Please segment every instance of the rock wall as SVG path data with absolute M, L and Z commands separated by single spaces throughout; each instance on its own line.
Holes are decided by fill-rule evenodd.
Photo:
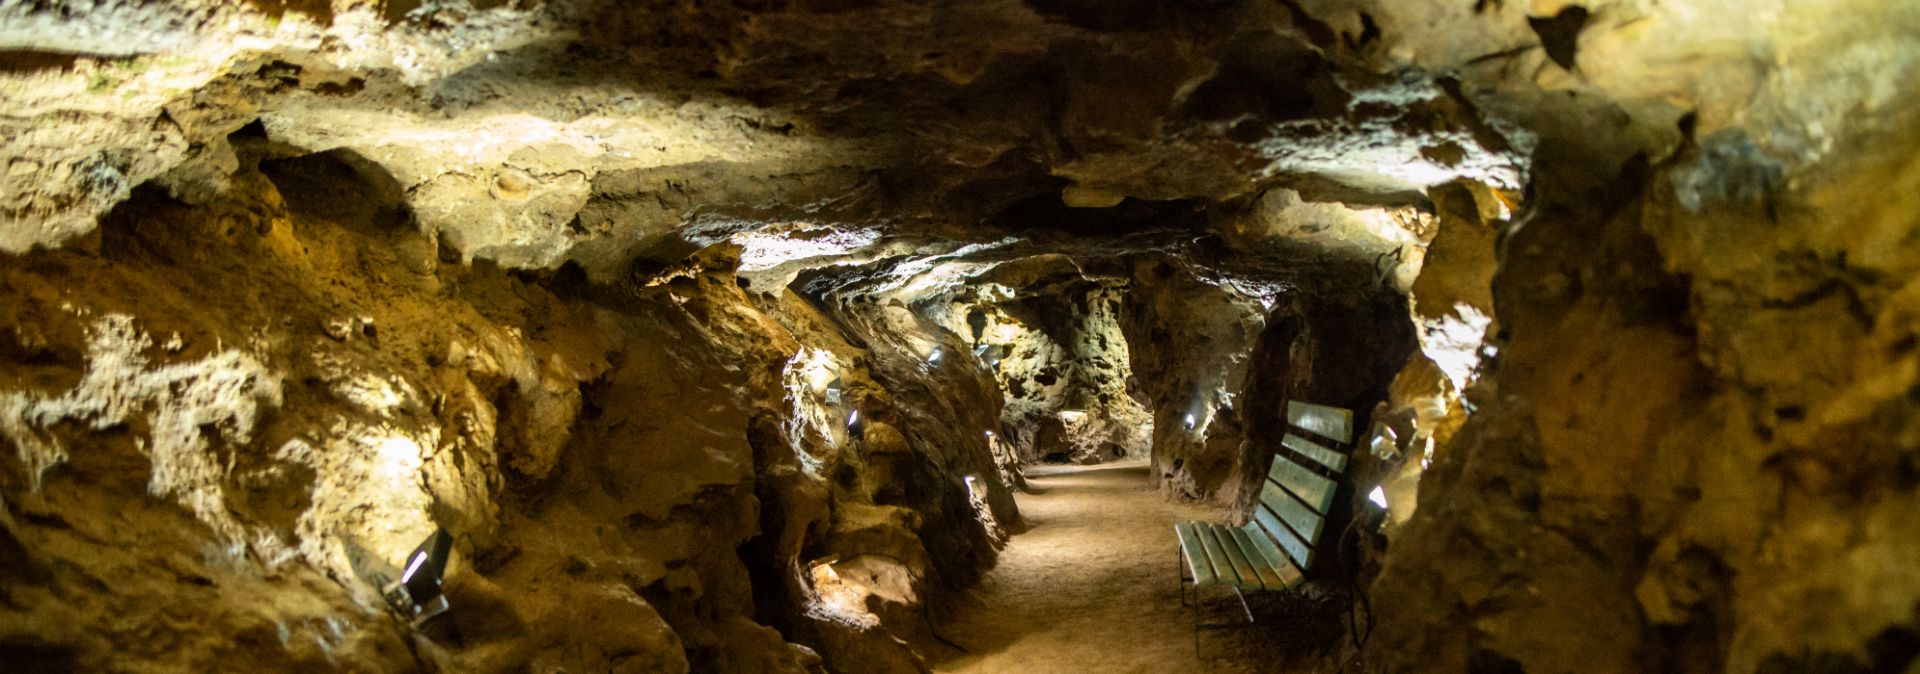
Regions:
M 0 650 L 34 668 L 199 670 L 238 660 L 268 668 L 702 671 L 915 670 L 923 625 L 1018 523 L 1006 487 L 1058 436 L 1072 457 L 1140 446 L 1125 422 L 1150 414 L 1153 478 L 1173 497 L 1244 501 L 1290 397 L 1351 407 L 1396 438 L 1358 453 L 1355 483 L 1389 485 L 1391 536 L 1374 591 L 1388 671 L 1910 671 L 1920 647 L 1914 344 L 1920 5 L 1902 0 L 1249 0 L 1242 2 L 366 2 L 48 0 L 0 4 L 0 261 L 0 427 L 15 457 L 0 464 Z M 351 559 L 401 555 L 437 523 L 456 534 L 455 617 L 420 636 L 398 626 L 357 578 Z M 1013 368 L 981 367 L 965 312 L 979 298 L 1013 334 Z M 1099 427 L 1071 428 L 1061 413 L 1094 404 Z M 991 283 L 1036 296 L 983 298 Z
M 243 660 L 267 669 L 723 671 L 911 671 L 924 666 L 903 639 L 923 639 L 928 604 L 973 578 L 1019 518 L 982 436 L 998 409 L 989 383 L 964 371 L 925 372 L 894 343 L 927 326 L 888 323 L 878 308 L 824 314 L 790 292 L 749 295 L 736 281 L 737 249 L 722 245 L 660 275 L 595 286 L 578 274 L 515 275 L 437 244 L 356 164 L 328 154 L 275 160 L 264 140 L 237 138 L 242 165 L 226 194 L 195 206 L 143 187 L 82 246 L 11 257 L 5 266 L 3 428 L 15 456 L 0 468 L 7 601 L 0 620 L 6 659 L 54 668 L 204 670 Z M 420 634 L 408 631 L 351 567 L 353 547 L 395 563 L 437 524 L 454 534 L 456 556 L 446 583 L 455 611 Z M 837 404 L 813 397 L 809 375 L 818 366 L 840 379 Z M 868 415 L 854 430 L 844 421 L 850 408 Z
M 1096 282 L 1076 274 L 1023 284 L 1003 274 L 966 286 L 968 293 L 925 304 L 933 319 L 958 336 L 964 347 L 955 357 L 993 372 L 1005 403 L 997 431 L 1022 462 L 1053 461 L 1091 463 L 1149 454 L 1152 418 L 1128 389 L 1132 373 L 1128 346 L 1118 324 L 1118 308 L 1126 288 L 1114 281 Z
M 1152 416 L 1141 400 L 1143 396 L 1132 370 L 1132 355 L 1120 322 L 1127 291 L 1122 287 L 1104 287 L 1088 291 L 1083 302 L 1073 305 L 1074 384 L 1082 393 L 1082 402 L 1076 407 L 1088 413 L 1077 418 L 1065 418 L 1067 433 L 1076 457 L 1135 458 L 1148 456 L 1151 450 Z
M 1183 499 L 1210 499 L 1234 476 L 1242 474 L 1241 446 L 1247 430 L 1240 397 L 1248 380 L 1248 353 L 1266 324 L 1260 300 L 1204 281 L 1189 270 L 1163 258 L 1146 258 L 1135 262 L 1133 291 L 1127 297 L 1121 323 L 1133 356 L 1133 370 L 1154 414 L 1151 475 L 1164 494 Z
M 1614 672 L 1910 672 L 1920 653 L 1920 578 L 1914 575 L 1915 438 L 1909 290 L 1917 118 L 1910 64 L 1918 19 L 1910 3 L 1804 3 L 1702 3 L 1685 9 L 1618 3 L 1493 8 L 1478 16 L 1396 5 L 1371 16 L 1395 44 L 1438 62 L 1484 48 L 1437 35 L 1470 30 L 1495 44 L 1542 43 L 1502 59 L 1539 62 L 1465 71 L 1463 87 L 1540 134 L 1528 204 L 1502 230 L 1490 288 L 1498 320 L 1480 382 L 1465 395 L 1478 410 L 1436 455 L 1419 489 L 1419 509 L 1393 540 L 1374 597 L 1384 622 L 1375 642 L 1389 671 Z M 1685 65 L 1662 58 L 1687 52 Z

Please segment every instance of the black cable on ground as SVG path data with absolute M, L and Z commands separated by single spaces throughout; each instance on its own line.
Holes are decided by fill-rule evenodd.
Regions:
M 1356 535 L 1364 518 L 1357 516 L 1351 520 L 1341 537 L 1341 549 L 1352 552 L 1347 557 L 1347 579 L 1352 597 L 1358 601 L 1349 603 L 1348 611 L 1350 635 L 1355 649 L 1354 659 L 1357 660 L 1372 632 L 1375 624 L 1369 599 L 1357 580 L 1360 563 L 1360 552 Z M 1366 632 L 1360 632 L 1359 619 L 1355 611 L 1356 606 L 1363 610 L 1366 620 Z

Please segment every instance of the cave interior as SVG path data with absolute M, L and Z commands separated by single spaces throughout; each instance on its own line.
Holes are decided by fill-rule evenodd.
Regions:
M 1920 673 L 1920 4 L 1905 0 L 715 0 L 35 0 L 0 3 L 0 660 L 5 671 L 305 671 L 781 673 L 1010 672 Z M 1176 521 L 1257 526 L 1282 461 L 1302 463 L 1300 402 L 1340 409 L 1353 430 L 1309 538 L 1317 553 L 1282 592 L 1205 592 L 1188 607 Z M 1200 636 L 1194 622 L 1240 606 L 1260 624 Z

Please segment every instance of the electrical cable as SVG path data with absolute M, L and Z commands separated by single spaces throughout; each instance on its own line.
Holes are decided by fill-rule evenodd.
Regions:
M 1341 537 L 1341 550 L 1351 552 L 1346 558 L 1347 579 L 1351 594 L 1358 601 L 1348 603 L 1349 633 L 1354 645 L 1354 654 L 1351 662 L 1357 662 L 1375 626 L 1370 600 L 1357 580 L 1360 563 L 1359 547 L 1356 535 L 1360 530 L 1359 526 L 1365 517 L 1355 517 L 1349 523 Z M 1356 613 L 1355 608 L 1363 610 L 1366 621 L 1366 631 L 1362 633 L 1359 626 L 1359 617 Z M 1349 544 L 1349 539 L 1353 539 L 1353 544 Z

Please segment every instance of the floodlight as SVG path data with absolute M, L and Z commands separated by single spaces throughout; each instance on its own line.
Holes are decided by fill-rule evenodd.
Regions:
M 422 541 L 409 555 L 399 579 L 385 585 L 382 591 L 389 604 L 417 625 L 448 610 L 450 606 L 441 588 L 443 576 L 451 553 L 452 537 L 442 528 L 436 528 L 435 532 Z

